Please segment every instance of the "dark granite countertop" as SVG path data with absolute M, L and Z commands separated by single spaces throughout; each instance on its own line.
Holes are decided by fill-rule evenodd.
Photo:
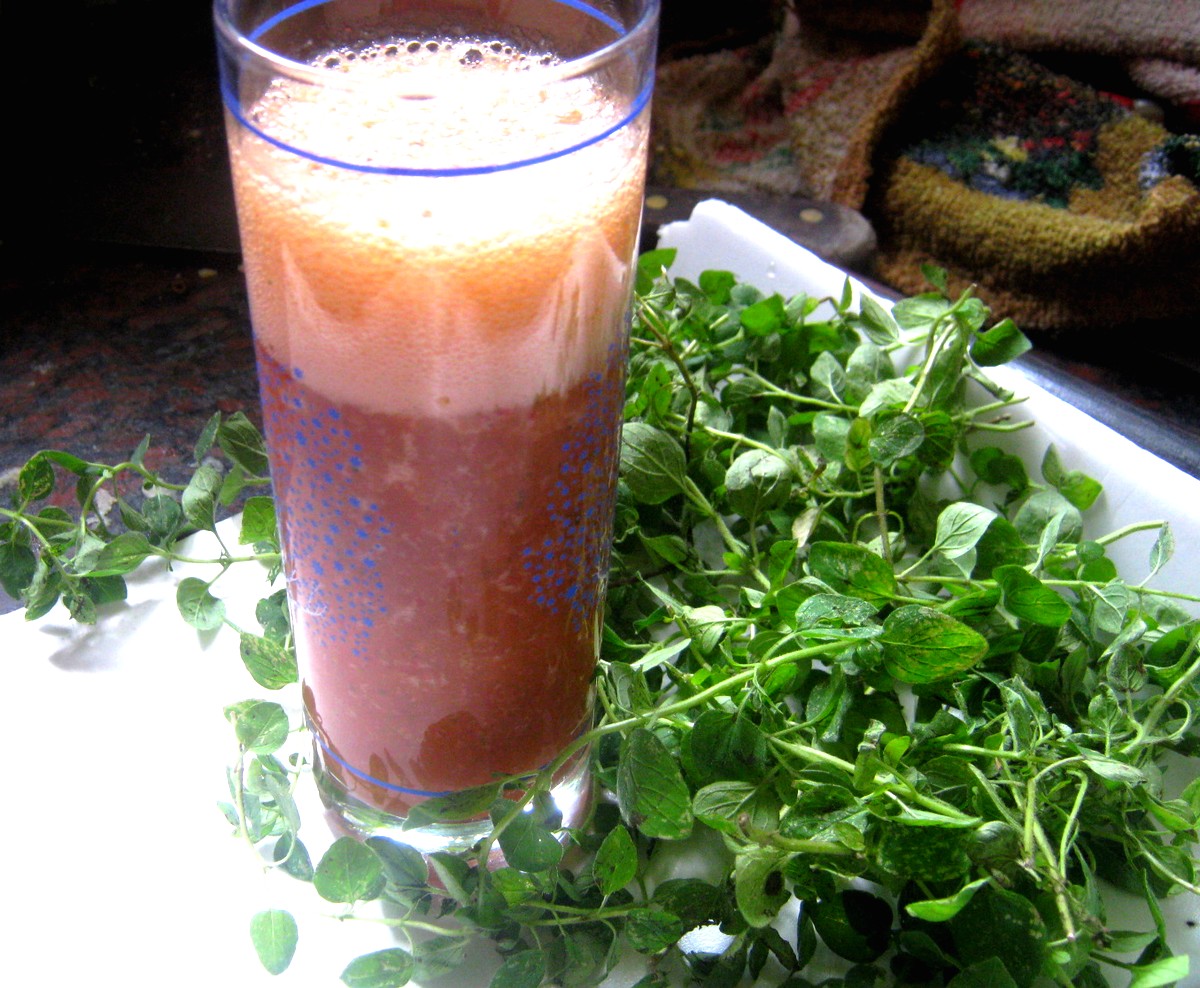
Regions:
M 244 411 L 258 421 L 258 401 L 247 303 L 241 275 L 207 7 L 182 13 L 173 56 L 158 53 L 141 75 L 100 62 L 75 64 L 40 101 L 24 99 L 15 111 L 36 153 L 24 155 L 5 210 L 0 262 L 0 499 L 8 501 L 20 467 L 39 448 L 61 448 L 88 459 L 114 462 L 129 455 L 147 434 L 153 440 L 147 463 L 173 479 L 188 475 L 196 436 L 214 411 Z M 1121 331 L 1043 338 L 1023 366 L 1039 383 L 1188 472 L 1200 477 L 1200 364 L 1186 326 L 1138 325 Z M 94 5 L 78 3 L 96 49 L 130 31 L 129 17 L 147 17 L 148 4 Z M 74 110 L 47 120 L 46 104 L 64 100 Z M 818 250 L 830 231 L 812 228 Z M 659 216 L 648 213 L 649 244 Z M 0 594 L 0 613 L 16 606 Z

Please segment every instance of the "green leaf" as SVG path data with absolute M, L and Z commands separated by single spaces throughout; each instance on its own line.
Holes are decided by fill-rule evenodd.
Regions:
M 533 873 L 545 871 L 556 866 L 562 860 L 563 848 L 552 831 L 540 823 L 533 813 L 524 810 L 512 818 L 499 836 L 499 843 L 508 865 L 522 872 Z M 503 799 L 496 802 L 491 811 L 491 818 L 495 824 L 512 811 L 513 803 Z
M 923 605 L 902 605 L 886 617 L 880 639 L 883 649 L 883 663 L 888 673 L 901 682 L 916 684 L 931 683 L 951 677 L 970 668 L 983 658 L 988 648 L 988 640 L 971 628 L 951 616 Z
M 228 458 L 234 463 L 242 467 L 250 476 L 263 477 L 268 475 L 269 469 L 265 443 L 258 430 L 242 412 L 236 412 L 220 423 L 216 436 L 217 443 Z
M 977 334 L 970 348 L 971 357 L 978 366 L 996 366 L 1010 362 L 1032 348 L 1032 343 L 1010 318 L 1005 318 L 987 330 Z
M 796 610 L 795 619 L 797 626 L 810 631 L 814 626 L 823 622 L 835 622 L 853 626 L 868 624 L 877 610 L 877 606 L 863 599 L 834 593 L 818 593 L 804 600 Z
M 73 619 L 82 624 L 94 624 L 97 619 L 97 613 L 95 602 L 85 594 L 68 591 L 63 592 L 63 601 Z
M 54 492 L 55 478 L 52 465 L 44 453 L 38 453 L 23 465 L 18 474 L 18 495 L 23 505 L 46 498 Z
M 673 565 L 683 564 L 688 558 L 691 551 L 687 543 L 679 536 L 672 534 L 649 536 L 639 530 L 638 536 L 642 544 L 657 561 Z
M 1150 553 L 1149 561 L 1150 571 L 1149 576 L 1153 576 L 1172 558 L 1175 548 L 1175 542 L 1172 530 L 1168 523 L 1164 523 L 1160 529 Z
M 780 800 L 769 787 L 762 787 L 748 782 L 728 781 L 718 781 L 705 786 L 696 793 L 693 802 L 693 813 L 698 820 L 717 831 L 732 835 L 742 834 L 742 819 L 752 828 L 768 834 L 778 827 L 780 812 Z
M 459 936 L 434 936 L 426 940 L 418 941 L 413 945 L 413 953 L 415 964 L 415 977 L 422 982 L 443 976 L 453 971 L 462 964 L 468 942 L 467 938 Z
M 137 568 L 153 550 L 144 533 L 126 532 L 115 537 L 107 543 L 90 543 L 77 554 L 74 561 L 74 571 L 80 575 L 95 577 L 123 575 Z
M 1162 958 L 1151 963 L 1133 967 L 1129 988 L 1157 988 L 1173 984 L 1187 977 L 1190 971 L 1190 957 L 1186 955 L 1177 955 Z
M 128 597 L 128 588 L 125 582 L 125 577 L 119 576 L 85 576 L 79 582 L 79 591 L 95 605 L 114 604 Z
M 1003 606 L 1017 618 L 1035 624 L 1053 628 L 1061 627 L 1071 618 L 1070 604 L 1051 588 L 1045 585 L 1021 566 L 1004 565 L 994 568 L 991 574 L 1001 588 Z
M 990 885 L 979 890 L 949 922 L 959 958 L 965 965 L 972 965 L 996 958 L 1002 962 L 1009 975 L 1019 988 L 1032 988 L 1042 970 L 1046 939 L 1046 928 L 1036 907 L 1029 899 L 1015 892 Z
M 439 823 L 454 823 L 472 819 L 488 811 L 496 800 L 500 791 L 500 783 L 496 782 L 429 798 L 411 808 L 406 818 L 403 829 L 407 830 Z
M 402 888 L 424 889 L 429 879 L 429 866 L 425 859 L 414 847 L 386 837 L 376 835 L 368 838 L 365 843 L 378 855 L 381 860 L 387 880 L 395 886 Z
M 1024 565 L 1032 561 L 1032 553 L 1011 522 L 1002 516 L 997 516 L 975 546 L 976 552 L 976 560 L 974 575 L 982 579 L 990 577 L 995 568 L 1004 565 Z
M 307 848 L 302 841 L 291 832 L 280 835 L 272 851 L 272 860 L 290 875 L 300 881 L 312 882 L 314 874 L 314 868 Z
M 888 947 L 893 916 L 891 908 L 882 898 L 864 890 L 848 889 L 822 898 L 813 905 L 810 914 L 816 932 L 830 949 L 839 956 L 857 963 L 871 963 L 880 957 Z
M 198 468 L 182 494 L 182 509 L 187 520 L 198 529 L 206 531 L 215 531 L 215 511 L 217 495 L 221 487 L 221 474 L 213 467 L 206 464 Z
M 948 311 L 951 305 L 950 301 L 941 295 L 934 293 L 925 293 L 899 300 L 893 305 L 892 314 L 897 323 L 904 329 L 927 331 Z
M 277 535 L 275 506 L 273 498 L 266 496 L 255 496 L 247 499 L 244 506 L 241 527 L 239 535 L 239 543 L 244 545 L 262 542 L 275 542 Z
M 949 295 L 947 275 L 946 269 L 928 262 L 921 262 L 920 270 L 926 282 L 935 288 L 943 295 Z
M 222 419 L 221 413 L 217 411 L 209 418 L 197 439 L 193 451 L 193 463 L 199 465 L 209 453 L 216 441 L 217 432 Z
M 250 931 L 252 942 L 259 959 L 265 969 L 272 975 L 278 975 L 288 968 L 293 958 L 298 941 L 298 928 L 293 916 L 286 910 L 268 910 L 259 912 L 252 917 Z
M 730 508 L 736 513 L 750 519 L 757 518 L 764 512 L 781 506 L 787 499 L 790 492 L 793 470 L 783 455 L 762 449 L 753 449 L 740 454 L 728 468 L 725 478 L 726 495 Z
M 904 909 L 913 917 L 931 922 L 941 922 L 953 918 L 970 900 L 978 890 L 990 882 L 991 878 L 982 878 L 966 884 L 953 894 L 944 898 L 915 901 L 908 904 Z
M 637 849 L 629 832 L 622 824 L 617 824 L 605 837 L 597 851 L 593 866 L 593 873 L 597 886 L 604 895 L 611 895 L 627 886 L 636 876 L 638 864 Z
M 176 591 L 176 601 L 179 611 L 187 623 L 198 630 L 207 631 L 220 627 L 224 621 L 226 611 L 224 602 L 212 595 L 207 582 L 196 577 L 185 577 L 178 585 Z
M 639 256 L 637 263 L 636 284 L 636 291 L 638 295 L 645 295 L 649 293 L 657 280 L 661 278 L 665 270 L 673 264 L 677 251 L 673 248 L 663 248 L 645 252 Z
M 14 599 L 19 598 L 24 590 L 32 582 L 37 565 L 37 561 L 32 549 L 25 545 L 9 542 L 0 544 L 0 585 L 6 594 Z
M 875 425 L 867 446 L 873 461 L 881 466 L 890 467 L 902 459 L 915 453 L 920 447 L 925 437 L 923 425 L 915 418 L 902 412 L 881 419 Z
M 280 641 L 285 640 L 290 634 L 291 627 L 290 618 L 290 610 L 285 589 L 281 589 L 262 599 L 256 605 L 255 616 L 267 637 Z
M 1131 786 L 1145 785 L 1147 781 L 1146 773 L 1135 766 L 1100 754 L 1088 751 L 1084 753 L 1084 764 L 1097 775 L 1110 781 L 1126 786 Z
M 682 449 L 676 441 L 666 433 L 645 423 L 629 422 L 623 427 L 620 460 L 621 475 L 636 499 L 647 504 L 658 504 L 683 491 L 686 479 L 686 460 Z
M 269 701 L 254 701 L 231 709 L 227 712 L 234 718 L 236 736 L 243 747 L 257 755 L 271 754 L 281 747 L 290 733 L 289 719 L 281 704 Z
M 905 379 L 894 379 L 894 369 L 888 356 L 880 347 L 868 342 L 862 342 L 854 351 L 846 362 L 847 388 L 849 403 L 864 402 L 879 382 L 896 380 L 909 385 L 911 394 L 911 384 Z M 868 418 L 870 413 L 860 406 L 858 415 Z M 885 400 L 876 407 L 885 407 L 892 402 Z M 899 400 L 898 407 L 902 407 L 907 398 Z
M 244 632 L 240 636 L 240 655 L 248 671 L 257 683 L 267 689 L 279 689 L 297 681 L 298 673 L 294 654 L 281 643 L 268 638 Z
M 48 613 L 58 601 L 63 587 L 63 577 L 58 568 L 51 565 L 44 556 L 38 558 L 32 578 L 27 586 L 21 591 L 21 599 L 25 605 L 25 619 L 32 622 Z
M 60 450 L 44 450 L 35 455 L 67 470 L 78 477 L 83 478 L 98 476 L 97 468 L 75 455 Z
M 812 424 L 815 445 L 820 455 L 826 460 L 837 463 L 844 462 L 847 443 L 850 427 L 850 420 L 842 416 L 829 412 L 820 412 L 814 418 Z
M 467 905 L 471 900 L 471 896 L 466 887 L 470 878 L 470 864 L 462 857 L 449 852 L 431 852 L 428 857 L 429 865 L 436 875 L 437 881 L 444 890 L 445 894 L 461 905 Z
M 1017 676 L 998 684 L 1003 699 L 1006 718 L 1010 733 L 1018 750 L 1030 750 L 1036 748 L 1050 727 L 1050 718 L 1040 695 Z
M 677 840 L 687 837 L 692 830 L 693 820 L 689 790 L 681 775 L 677 762 L 656 735 L 643 728 L 635 728 L 623 739 L 617 770 L 617 798 L 623 816 L 628 824 L 647 836 Z
M 732 291 L 737 284 L 737 278 L 732 272 L 721 270 L 704 270 L 698 277 L 698 286 L 709 301 L 718 306 L 723 306 L 729 303 Z
M 971 863 L 966 850 L 971 836 L 964 829 L 933 826 L 921 826 L 891 821 L 881 824 L 876 850 L 878 866 L 899 877 L 928 882 L 940 882 L 959 879 L 969 871 Z
M 841 542 L 816 542 L 810 549 L 808 564 L 812 574 L 838 592 L 872 602 L 883 603 L 898 595 L 899 591 L 893 567 L 879 555 L 860 545 Z
M 262 806 L 268 809 L 279 821 L 272 826 L 272 831 L 280 827 L 293 834 L 299 830 L 301 824 L 298 808 L 291 791 L 291 778 L 278 760 L 269 755 L 260 756 L 252 755 L 245 763 L 244 778 L 246 792 L 258 796 Z
M 738 854 L 734 865 L 734 880 L 735 896 L 739 911 L 749 925 L 756 928 L 762 928 L 772 923 L 782 907 L 790 899 L 790 892 L 784 879 L 783 868 L 790 855 L 775 850 L 751 847 Z
M 1099 482 L 1077 470 L 1067 470 L 1062 467 L 1056 448 L 1052 443 L 1044 455 L 1041 468 L 1044 479 L 1060 492 L 1064 498 L 1081 511 L 1090 508 L 1104 488 Z
M 685 931 L 679 918 L 671 913 L 653 906 L 632 909 L 626 916 L 625 935 L 630 946 L 639 953 L 650 955 L 665 951 L 679 941 Z
M 1022 504 L 1013 520 L 1013 524 L 1022 538 L 1027 542 L 1035 545 L 1045 541 L 1046 533 L 1050 534 L 1054 542 L 1078 542 L 1082 529 L 1082 519 L 1078 508 L 1056 491 L 1042 490 L 1034 493 Z
M 1096 636 L 1120 634 L 1125 626 L 1127 614 L 1134 601 L 1133 595 L 1124 581 L 1118 579 L 1102 586 L 1090 588 L 1087 597 L 1091 604 L 1092 631 Z
M 760 778 L 766 769 L 768 743 L 765 735 L 749 716 L 708 709 L 697 718 L 688 737 L 687 746 L 691 766 L 688 771 L 703 784 L 719 780 L 753 781 Z
M 853 471 L 861 471 L 869 467 L 872 462 L 870 447 L 870 442 L 872 434 L 872 421 L 862 417 L 857 417 L 852 420 L 846 435 L 846 441 L 843 459 L 847 468 Z
M 327 850 L 316 867 L 313 883 L 318 894 L 328 901 L 338 903 L 350 903 L 372 900 L 379 897 L 385 886 L 385 879 L 381 858 L 370 848 L 352 837 L 338 837 Z
M 978 448 L 969 455 L 969 463 L 977 475 L 984 483 L 1008 487 L 1017 495 L 1022 494 L 1029 486 L 1028 475 L 1024 461 L 1014 455 L 1006 453 L 997 447 L 988 447 Z
M 147 499 L 143 504 L 141 513 L 148 526 L 148 535 L 157 546 L 165 546 L 174 541 L 183 524 L 184 516 L 180 503 L 173 498 L 166 495 L 156 495 Z
M 859 418 L 869 419 L 875 414 L 886 409 L 898 411 L 906 406 L 914 390 L 912 383 L 906 378 L 898 377 L 879 382 L 872 387 L 858 408 Z
M 145 456 L 149 450 L 151 441 L 151 436 L 145 435 L 129 458 L 130 462 L 139 467 L 144 467 Z
M 1003 962 L 998 957 L 989 957 L 963 968 L 948 984 L 946 988 L 1017 988 L 1017 984 L 1009 973 Z
M 724 609 L 716 605 L 704 605 L 700 607 L 687 608 L 676 617 L 682 628 L 692 636 L 692 640 L 702 653 L 707 654 L 715 650 L 728 629 L 729 619 Z M 648 667 L 641 661 L 633 663 L 634 668 L 643 669 Z
M 408 983 L 412 977 L 414 969 L 414 961 L 411 954 L 399 947 L 392 947 L 361 956 L 350 962 L 341 974 L 341 981 L 350 988 L 400 988 Z
M 860 298 L 860 314 L 859 324 L 869 339 L 878 346 L 885 346 L 897 340 L 899 336 L 899 328 L 889 312 L 867 293 L 861 293 Z
M 716 920 L 721 916 L 724 902 L 724 894 L 722 890 L 710 883 L 697 878 L 672 878 L 661 882 L 653 891 L 652 902 L 679 918 L 685 930 L 694 929 Z
M 225 474 L 217 494 L 217 502 L 223 506 L 228 506 L 233 504 L 248 486 L 248 478 L 244 469 L 236 464 Z
M 778 331 L 784 322 L 786 314 L 782 297 L 776 294 L 766 297 L 740 311 L 739 320 L 742 326 L 752 335 L 764 335 Z
M 980 505 L 959 501 L 946 506 L 938 516 L 937 527 L 934 542 L 935 547 L 947 557 L 954 558 L 974 549 L 997 517 L 996 512 Z
M 507 956 L 490 981 L 488 988 L 539 988 L 545 977 L 547 964 L 545 953 L 538 949 L 529 949 Z
M 810 371 L 811 387 L 815 396 L 823 400 L 834 402 L 841 402 L 847 389 L 847 381 L 845 370 L 834 354 L 828 351 L 821 351 L 813 363 Z

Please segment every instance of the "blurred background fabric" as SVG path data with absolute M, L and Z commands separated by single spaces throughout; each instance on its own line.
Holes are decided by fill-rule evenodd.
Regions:
M 899 291 L 912 294 L 926 287 L 921 269 L 926 263 L 945 268 L 954 292 L 973 285 L 993 310 L 1030 328 L 1057 331 L 1200 313 L 1200 140 L 1197 136 L 1197 75 L 1200 70 L 1200 4 L 1182 0 L 1081 0 L 1071 4 L 1038 0 L 852 0 L 834 5 L 797 0 L 774 7 L 770 30 L 752 42 L 663 57 L 656 100 L 656 180 L 720 193 L 757 189 L 830 200 L 862 211 L 875 227 L 880 243 L 873 275 Z

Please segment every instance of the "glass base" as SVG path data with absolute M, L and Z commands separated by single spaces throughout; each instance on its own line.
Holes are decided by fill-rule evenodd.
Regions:
M 439 823 L 405 829 L 405 818 L 372 807 L 349 792 L 337 777 L 327 769 L 320 745 L 314 744 L 313 773 L 321 800 L 337 825 L 358 837 L 382 836 L 408 845 L 425 854 L 441 851 L 461 852 L 470 850 L 492 830 L 489 818 Z M 588 751 L 579 752 L 563 771 L 558 782 L 550 789 L 550 797 L 561 816 L 563 828 L 582 826 L 590 810 L 591 786 Z M 492 860 L 490 864 L 503 863 Z M 499 854 L 498 848 L 492 858 Z

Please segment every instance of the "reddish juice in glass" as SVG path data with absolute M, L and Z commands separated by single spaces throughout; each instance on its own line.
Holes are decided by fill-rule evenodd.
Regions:
M 646 124 L 644 113 L 603 140 L 551 160 L 492 173 L 435 177 L 368 173 L 298 159 L 231 121 L 230 143 L 263 400 L 307 718 L 317 737 L 318 771 L 365 810 L 401 817 L 424 798 L 544 767 L 588 726 L 601 617 L 623 396 L 628 303 L 641 207 Z M 381 118 L 347 100 L 326 102 L 277 86 L 250 113 L 256 125 L 312 143 L 333 117 L 362 114 L 362 141 L 392 163 L 402 153 L 424 163 L 524 156 L 590 116 L 628 111 L 590 83 L 564 98 L 543 93 L 523 103 L 501 86 L 514 55 L 493 47 L 496 84 L 486 107 L 472 90 L 469 117 L 449 120 L 405 104 Z M 443 45 L 455 58 L 418 60 L 422 72 L 453 72 L 464 51 Z M 386 74 L 385 56 L 354 60 Z

